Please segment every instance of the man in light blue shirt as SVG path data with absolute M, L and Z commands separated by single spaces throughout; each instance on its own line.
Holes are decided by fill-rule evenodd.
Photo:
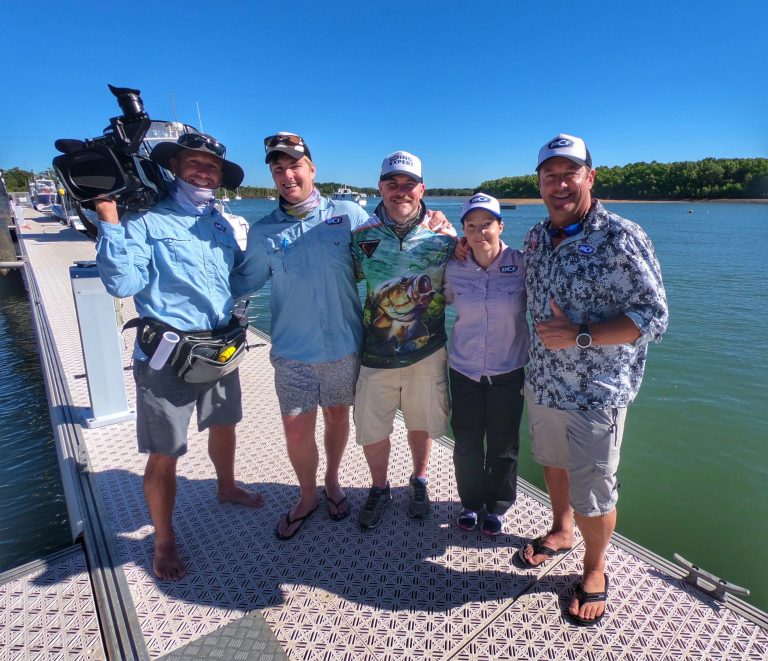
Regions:
M 351 231 L 367 220 L 368 216 L 358 204 L 324 198 L 314 186 L 315 169 L 308 146 L 297 134 L 282 132 L 265 138 L 265 158 L 280 196 L 278 209 L 251 226 L 245 262 L 232 277 L 233 294 L 237 297 L 256 291 L 271 277 L 271 355 L 289 457 L 299 480 L 300 494 L 298 502 L 278 522 L 275 532 L 278 539 L 287 540 L 294 536 L 319 505 L 317 489 L 318 450 L 315 441 L 317 409 L 321 407 L 325 427 L 324 444 L 326 453 L 325 494 L 329 516 L 334 520 L 345 519 L 349 513 L 346 495 L 340 485 L 338 471 L 349 435 L 349 409 L 354 400 L 362 335 L 361 310 L 350 250 Z
M 159 143 L 150 158 L 177 175 L 168 195 L 147 212 L 125 214 L 120 223 L 114 201 L 101 201 L 96 204 L 100 216 L 96 263 L 107 291 L 115 297 L 133 296 L 141 322 L 138 338 L 147 323 L 153 320 L 181 331 L 212 331 L 227 327 L 232 318 L 233 301 L 229 276 L 242 265 L 243 257 L 230 225 L 214 208 L 214 191 L 221 185 L 234 190 L 244 179 L 241 167 L 225 159 L 225 148 L 212 137 L 200 134 L 185 134 L 175 143 Z M 134 353 L 134 375 L 137 385 L 137 432 L 139 451 L 149 453 L 144 476 L 144 490 L 156 535 L 153 571 L 162 580 L 177 580 L 187 572 L 178 551 L 172 521 L 176 489 L 177 458 L 186 452 L 186 434 L 193 409 L 197 408 L 198 429 L 209 429 L 209 453 L 217 473 L 219 500 L 257 507 L 263 504 L 261 496 L 237 486 L 234 476 L 235 426 L 242 416 L 239 376 L 237 369 L 210 383 L 186 383 L 168 363 L 156 370 L 149 366 L 149 357 L 137 343 Z

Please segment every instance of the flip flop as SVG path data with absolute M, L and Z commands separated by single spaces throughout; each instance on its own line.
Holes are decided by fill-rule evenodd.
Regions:
M 347 495 L 344 496 L 338 501 L 333 500 L 324 490 L 324 495 L 327 501 L 334 505 L 336 512 L 332 513 L 329 506 L 327 509 L 329 517 L 334 521 L 340 521 L 348 517 L 351 513 L 349 508 L 343 512 L 340 511 L 340 507 L 347 501 Z
M 601 592 L 586 592 L 581 582 L 575 584 L 573 594 L 571 601 L 566 608 L 565 613 L 570 617 L 573 622 L 579 626 L 591 626 L 595 625 L 601 621 L 607 611 L 608 576 L 604 573 L 605 581 L 605 589 Z M 606 608 L 600 615 L 593 619 L 585 619 L 571 613 L 568 609 L 573 599 L 577 599 L 580 605 L 590 602 L 606 601 Z
M 543 542 L 544 537 L 542 536 L 530 542 L 532 546 L 533 551 L 532 555 L 542 554 L 547 556 L 550 559 L 560 554 L 566 553 L 572 549 L 572 547 L 564 547 L 557 550 L 545 545 Z M 546 560 L 539 563 L 533 563 L 528 561 L 525 555 L 525 549 L 528 544 L 524 544 L 518 551 L 517 556 L 518 560 L 524 565 L 531 568 L 540 567 L 545 564 Z
M 289 510 L 284 516 L 286 523 L 289 527 L 296 523 L 300 523 L 290 535 L 284 535 L 279 532 L 279 522 L 274 531 L 277 538 L 282 541 L 286 541 L 291 539 L 297 534 L 304 524 L 319 507 L 319 501 L 315 507 L 302 517 L 298 517 L 295 519 L 291 519 Z

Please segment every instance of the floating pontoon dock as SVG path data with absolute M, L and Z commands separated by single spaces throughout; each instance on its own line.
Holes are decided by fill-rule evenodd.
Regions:
M 545 533 L 550 519 L 545 495 L 523 481 L 507 534 L 494 539 L 464 533 L 453 526 L 458 500 L 448 439 L 436 444 L 430 465 L 434 517 L 418 523 L 398 514 L 406 505 L 410 459 L 402 423 L 396 424 L 391 471 L 395 499 L 380 529 L 360 532 L 354 516 L 333 523 L 322 506 L 292 541 L 279 542 L 272 533 L 278 518 L 294 504 L 298 489 L 286 453 L 265 336 L 253 331 L 250 352 L 241 370 L 245 414 L 238 428 L 237 476 L 243 485 L 260 490 L 267 502 L 259 511 L 216 502 L 214 471 L 207 457 L 207 436 L 190 427 L 189 453 L 180 460 L 175 520 L 178 542 L 190 573 L 177 583 L 157 581 L 151 570 L 153 531 L 141 489 L 145 457 L 136 453 L 134 421 L 84 429 L 90 403 L 69 275 L 73 261 L 95 259 L 94 244 L 76 232 L 26 208 L 22 247 L 55 433 L 59 448 L 76 542 L 71 549 L 4 575 L 0 591 L 0 659 L 286 658 L 363 660 L 370 659 L 767 659 L 768 655 L 768 615 L 736 599 L 719 600 L 687 583 L 683 569 L 616 535 L 607 555 L 611 581 L 607 616 L 597 628 L 576 628 L 562 614 L 570 585 L 580 577 L 581 542 L 541 570 L 517 570 L 511 559 L 525 539 Z M 353 510 L 363 505 L 369 480 L 363 452 L 351 441 L 341 471 Z M 125 332 L 122 357 L 129 402 L 135 398 L 129 360 L 134 333 Z M 123 318 L 135 316 L 130 301 L 124 301 Z

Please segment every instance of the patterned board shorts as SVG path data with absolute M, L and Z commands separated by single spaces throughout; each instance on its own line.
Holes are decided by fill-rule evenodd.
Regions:
M 275 371 L 275 386 L 282 416 L 296 416 L 313 410 L 319 407 L 350 406 L 354 403 L 355 390 L 360 364 L 359 354 L 355 353 L 336 361 L 317 363 L 310 363 L 272 356 L 271 361 Z

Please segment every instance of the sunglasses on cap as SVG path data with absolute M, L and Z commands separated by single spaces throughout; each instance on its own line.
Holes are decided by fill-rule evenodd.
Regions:
M 222 158 L 226 156 L 226 147 L 222 144 L 210 136 L 204 134 L 186 133 L 181 135 L 177 141 L 179 145 L 193 149 L 204 149 Z
M 266 137 L 264 140 L 264 147 L 266 153 L 279 146 L 287 146 L 298 150 L 306 154 L 307 157 L 310 157 L 310 152 L 303 138 L 295 134 L 276 134 Z

